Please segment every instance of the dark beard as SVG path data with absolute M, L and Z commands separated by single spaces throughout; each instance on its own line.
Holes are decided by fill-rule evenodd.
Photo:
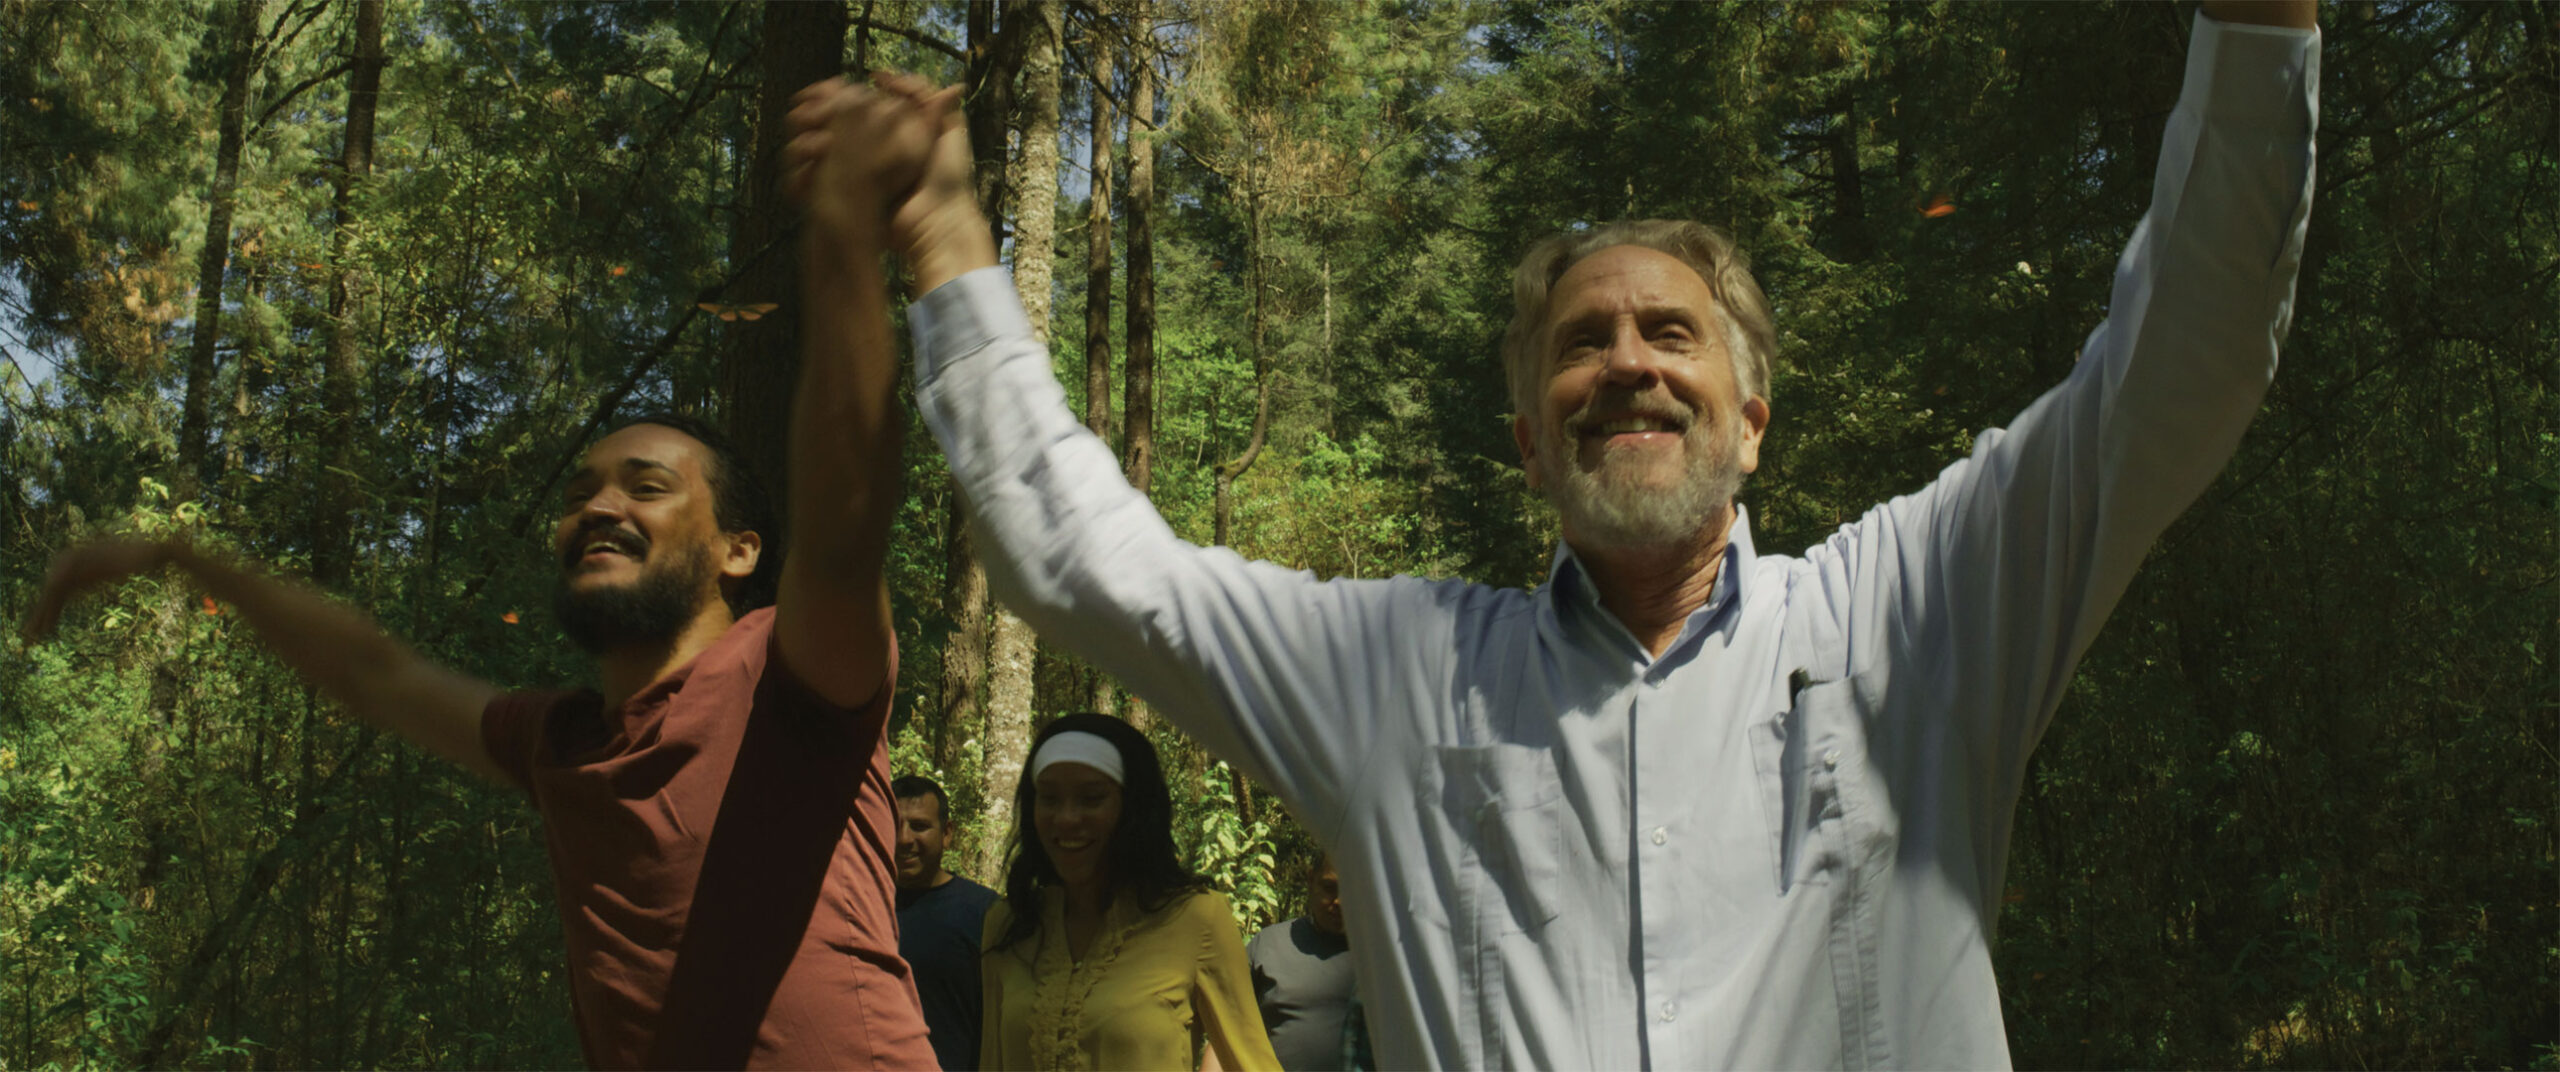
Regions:
M 592 656 L 636 646 L 664 645 L 671 642 L 689 625 L 699 608 L 700 594 L 717 566 L 707 549 L 691 554 L 677 553 L 662 567 L 644 569 L 638 579 L 629 585 L 575 591 L 569 585 L 569 575 L 563 572 L 553 592 L 553 613 L 561 628 L 576 645 Z

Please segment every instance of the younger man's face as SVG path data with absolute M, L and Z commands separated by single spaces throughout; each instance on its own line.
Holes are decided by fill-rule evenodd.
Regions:
M 708 604 L 721 598 L 721 577 L 744 577 L 751 573 L 761 545 L 754 533 L 723 534 L 706 468 L 713 463 L 700 443 L 682 432 L 659 425 L 639 424 L 618 431 L 595 444 L 564 488 L 552 546 L 560 569 L 553 603 L 563 628 L 584 649 L 596 654 L 630 645 L 660 643 L 675 637 Z

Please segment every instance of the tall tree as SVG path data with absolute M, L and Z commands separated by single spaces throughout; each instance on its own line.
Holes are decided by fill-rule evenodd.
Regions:
M 761 485 L 779 495 L 786 484 L 784 441 L 771 430 L 787 427 L 799 362 L 798 259 L 790 248 L 798 220 L 779 191 L 780 159 L 790 136 L 787 118 L 794 94 L 811 83 L 842 73 L 848 20 L 844 5 L 836 0 L 812 3 L 766 0 L 757 55 L 756 125 L 752 161 L 736 194 L 740 201 L 729 251 L 735 281 L 719 299 L 724 305 L 760 308 L 770 302 L 780 313 L 758 318 L 740 315 L 726 323 L 720 369 L 728 431 L 745 461 Z
M 983 564 L 976 559 L 967 524 L 967 504 L 956 483 L 945 477 L 941 603 L 952 622 L 943 643 L 936 706 L 936 766 L 945 771 L 959 769 L 962 746 L 973 730 L 983 730 L 982 695 L 989 667 L 989 596 Z M 1014 91 L 1037 16 L 1021 6 L 999 21 L 1000 10 L 994 0 L 971 0 L 966 10 L 967 39 L 964 74 L 967 91 L 966 122 L 973 153 L 977 197 L 986 210 L 995 244 L 1001 249 L 1006 235 L 1004 208 L 1011 162 L 1006 143 L 1014 124 Z M 983 836 L 1001 838 L 1001 827 Z
M 327 463 L 320 476 L 320 504 L 311 533 L 314 578 L 327 587 L 341 587 L 348 581 L 356 540 L 355 514 L 359 500 L 357 442 L 363 405 L 360 391 L 363 339 L 368 316 L 367 279 L 353 260 L 357 190 L 371 175 L 384 56 L 382 40 L 383 8 L 381 0 L 357 0 L 348 73 L 348 102 L 339 162 L 333 176 L 332 277 L 324 365 L 321 454 Z
M 1157 151 L 1155 66 L 1152 0 L 1135 0 L 1130 11 L 1133 43 L 1129 58 L 1131 84 L 1127 131 L 1130 178 L 1126 198 L 1127 232 L 1123 430 L 1124 464 L 1127 477 L 1141 495 L 1150 494 L 1155 446 L 1154 425 L 1156 358 L 1155 240 Z M 1125 717 L 1143 729 L 1153 722 L 1148 706 L 1132 695 Z
M 1134 17 L 1140 47 L 1131 57 L 1132 82 L 1129 130 L 1130 181 L 1127 195 L 1126 352 L 1123 406 L 1124 454 L 1127 477 L 1141 495 L 1150 492 L 1153 474 L 1156 355 L 1155 235 L 1157 154 L 1155 59 L 1148 51 L 1153 42 L 1151 0 L 1138 0 Z
M 199 486 L 209 479 L 207 458 L 216 348 L 221 333 L 222 301 L 237 195 L 239 166 L 245 140 L 250 83 L 260 64 L 259 27 L 265 0 L 243 0 L 227 10 L 229 17 L 222 25 L 222 96 L 217 110 L 218 140 L 214 169 L 207 192 L 207 215 L 198 265 L 197 299 L 188 354 L 179 440 L 178 479 L 188 487 Z
M 1024 61 L 1020 170 L 1014 178 L 1014 282 L 1034 335 L 1045 344 L 1050 337 L 1060 150 L 1059 137 L 1063 16 L 1060 0 L 1031 0 L 1033 23 Z M 983 793 L 987 831 L 1004 831 L 1020 818 L 1012 814 L 1012 791 L 1026 760 L 1031 730 L 1037 638 L 1030 626 L 1007 609 L 997 609 L 990 645 Z M 1003 842 L 999 836 L 982 841 L 981 874 L 1002 874 Z
M 1086 220 L 1087 234 L 1085 329 L 1085 423 L 1106 445 L 1112 441 L 1110 392 L 1113 339 L 1112 322 L 1112 215 L 1115 125 L 1111 89 L 1115 72 L 1114 39 L 1103 23 L 1107 13 L 1097 10 L 1092 15 L 1097 30 L 1088 36 L 1086 56 L 1090 86 L 1090 124 L 1088 134 L 1088 171 L 1090 182 Z M 1090 710 L 1108 712 L 1116 705 L 1109 676 L 1090 668 L 1084 706 Z

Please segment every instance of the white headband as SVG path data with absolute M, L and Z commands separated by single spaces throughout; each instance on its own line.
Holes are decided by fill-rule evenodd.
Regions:
M 1083 764 L 1100 772 L 1116 783 L 1125 784 L 1125 770 L 1119 749 L 1108 740 L 1096 734 L 1083 731 L 1066 731 L 1054 735 L 1042 744 L 1031 763 L 1031 775 L 1035 779 L 1050 766 L 1062 762 Z

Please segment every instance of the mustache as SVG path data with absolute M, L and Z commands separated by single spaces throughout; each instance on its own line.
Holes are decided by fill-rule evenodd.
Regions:
M 565 569 L 574 567 L 590 545 L 600 540 L 607 542 L 617 551 L 636 559 L 644 558 L 651 542 L 638 531 L 623 527 L 609 520 L 598 519 L 582 527 L 571 539 L 561 557 L 561 566 Z

